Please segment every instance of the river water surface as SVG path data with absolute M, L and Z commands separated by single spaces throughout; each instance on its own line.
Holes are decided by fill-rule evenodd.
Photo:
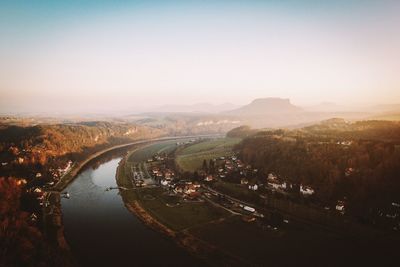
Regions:
M 198 265 L 197 260 L 190 255 L 171 240 L 145 226 L 138 218 L 126 209 L 118 190 L 105 191 L 106 187 L 116 186 L 115 178 L 117 166 L 122 157 L 120 156 L 98 162 L 91 166 L 86 167 L 66 189 L 70 195 L 70 199 L 63 199 L 61 204 L 65 229 L 65 236 L 73 254 L 80 266 L 189 266 Z

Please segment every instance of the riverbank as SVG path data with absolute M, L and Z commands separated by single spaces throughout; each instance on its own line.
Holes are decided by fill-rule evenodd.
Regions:
M 93 154 L 82 161 L 74 164 L 69 172 L 64 175 L 54 187 L 47 192 L 44 192 L 45 203 L 50 203 L 50 205 L 43 205 L 42 218 L 45 234 L 53 246 L 65 257 L 68 262 L 66 266 L 77 266 L 73 259 L 70 248 L 64 234 L 64 227 L 62 222 L 61 199 L 59 192 L 63 190 L 74 180 L 81 170 L 94 160 L 108 152 L 135 145 L 137 145 L 148 142 L 152 142 L 149 140 L 141 140 L 133 142 L 114 146 L 104 149 Z
M 103 155 L 109 152 L 128 147 L 138 145 L 149 143 L 165 139 L 164 137 L 156 140 L 148 139 L 150 140 L 139 140 L 137 141 L 110 147 L 97 152 L 91 155 L 82 161 L 74 164 L 69 172 L 64 175 L 54 187 L 47 192 L 44 193 L 44 199 L 52 204 L 46 207 L 44 204 L 42 215 L 43 227 L 45 230 L 45 234 L 51 243 L 66 260 L 66 266 L 78 266 L 71 254 L 70 248 L 64 234 L 64 228 L 62 220 L 61 203 L 61 198 L 59 192 L 63 191 L 77 176 L 81 171 L 85 167 L 91 162 Z
M 44 192 L 44 199 L 49 202 L 50 205 L 43 205 L 42 220 L 45 234 L 53 246 L 61 252 L 59 253 L 65 255 L 69 262 L 73 262 L 66 266 L 76 266 L 73 260 L 68 243 L 65 238 L 62 217 L 60 196 L 59 192 L 63 191 L 89 163 L 95 160 L 106 153 L 120 149 L 125 149 L 131 146 L 136 146 L 171 140 L 177 140 L 189 138 L 208 137 L 206 134 L 202 136 L 192 136 L 170 137 L 164 137 L 153 139 L 139 140 L 132 142 L 114 146 L 104 149 L 93 154 L 80 162 L 74 164 L 69 172 L 65 174 L 53 188 L 49 189 L 48 192 Z
M 130 146 L 136 145 L 143 144 L 147 142 L 153 142 L 149 140 L 142 140 L 140 141 L 132 142 L 130 143 L 113 146 L 102 150 L 95 153 L 91 155 L 87 158 L 80 162 L 76 163 L 68 173 L 61 178 L 58 182 L 52 189 L 55 191 L 61 191 L 65 189 L 73 180 L 76 176 L 88 163 L 102 155 L 108 152 L 122 148 L 126 148 Z
M 168 238 L 197 258 L 198 258 L 208 265 L 215 266 L 227 265 L 228 266 L 239 266 L 248 265 L 248 263 L 234 256 L 229 254 L 210 244 L 194 236 L 187 230 L 189 228 L 179 229 L 173 229 L 155 217 L 152 211 L 148 210 L 142 201 L 143 201 L 140 196 L 142 189 L 134 187 L 130 181 L 128 176 L 125 172 L 125 165 L 128 157 L 121 160 L 117 169 L 116 178 L 118 186 L 125 187 L 129 190 L 121 190 L 120 192 L 126 208 L 146 225 L 150 228 L 154 230 Z M 171 208 L 170 212 L 174 212 Z M 205 223 L 213 223 L 211 221 Z M 146 196 L 148 194 L 143 192 Z
M 65 189 L 73 180 L 80 171 L 90 162 L 100 156 L 106 153 L 111 151 L 136 145 L 140 145 L 148 143 L 149 144 L 155 142 L 165 141 L 172 140 L 177 140 L 191 138 L 199 138 L 218 137 L 222 135 L 198 135 L 196 136 L 188 136 L 164 137 L 149 139 L 139 140 L 132 142 L 113 146 L 102 150 L 95 153 L 91 155 L 87 158 L 80 162 L 74 164 L 71 170 L 66 174 L 53 186 L 51 190 L 57 191 L 61 191 Z

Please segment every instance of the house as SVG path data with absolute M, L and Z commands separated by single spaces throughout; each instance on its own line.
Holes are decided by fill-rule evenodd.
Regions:
M 214 180 L 213 175 L 208 175 L 204 178 L 204 182 L 205 181 L 209 182 Z
M 350 168 L 346 168 L 345 172 L 345 176 L 347 177 L 351 175 L 355 170 L 354 168 L 348 167 Z
M 248 187 L 249 189 L 254 191 L 258 190 L 258 185 L 256 184 L 252 185 L 249 185 Z
M 269 181 L 276 181 L 278 178 L 275 174 L 271 173 L 269 173 L 267 179 Z
M 350 141 L 338 141 L 337 143 L 338 145 L 349 146 L 354 142 Z
M 186 194 L 190 194 L 196 192 L 196 187 L 192 184 L 188 184 L 190 185 L 186 185 L 184 188 L 183 192 Z
M 338 200 L 336 206 L 336 210 L 343 214 L 344 214 L 345 210 L 345 202 L 340 200 Z
M 35 213 L 32 213 L 29 218 L 32 222 L 33 222 L 37 221 L 38 217 Z
M 280 183 L 270 182 L 268 182 L 267 185 L 272 188 L 275 189 L 280 189 Z
M 38 187 L 34 189 L 34 192 L 37 193 L 42 193 L 42 192 L 41 188 Z
M 309 186 L 300 185 L 300 193 L 304 195 L 313 195 L 315 193 L 314 189 L 313 189 Z
M 170 182 L 169 180 L 162 179 L 161 181 L 161 185 L 166 186 L 167 186 L 171 183 Z
M 183 185 L 176 185 L 173 191 L 177 194 L 179 193 L 183 193 L 184 188 Z
M 276 190 L 282 190 L 287 189 L 287 185 L 288 186 L 286 182 L 282 182 L 279 180 L 277 175 L 273 173 L 269 173 L 267 179 L 267 185 L 271 188 L 275 189 Z
M 58 171 L 59 173 L 63 174 L 69 171 L 72 165 L 72 161 L 70 160 L 69 160 L 64 168 L 59 168 Z
M 202 186 L 197 182 L 196 182 L 193 184 L 194 188 L 198 189 Z
M 400 208 L 400 204 L 395 202 L 392 202 L 392 206 L 399 208 Z
M 26 179 L 18 179 L 16 182 L 17 185 L 20 186 L 25 185 L 27 183 Z
M 174 189 L 174 192 L 178 194 L 179 193 L 188 195 L 194 192 L 197 192 L 197 189 L 200 188 L 200 184 L 192 184 L 191 182 L 187 182 L 184 184 L 177 184 Z
M 242 184 L 247 185 L 249 181 L 248 180 L 247 178 L 241 178 L 241 184 L 244 185 Z
M 170 179 L 174 176 L 174 172 L 168 170 L 166 171 L 165 171 L 164 175 L 166 179 Z

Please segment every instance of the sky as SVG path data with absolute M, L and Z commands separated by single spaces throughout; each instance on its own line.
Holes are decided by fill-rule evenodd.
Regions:
M 400 5 L 400 1 L 371 1 L 365 0 L 329 1 L 303 0 L 293 1 L 99 1 L 14 1 L 0 1 L 0 113 L 32 112 L 134 112 L 165 104 L 191 104 L 200 102 L 245 104 L 256 98 L 267 97 L 290 98 L 293 104 L 311 105 L 323 102 L 333 102 L 347 105 L 400 103 Z

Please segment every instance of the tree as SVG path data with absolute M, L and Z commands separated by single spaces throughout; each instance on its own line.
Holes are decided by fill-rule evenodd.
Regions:
M 205 158 L 203 161 L 202 169 L 207 172 L 208 170 L 207 160 Z

